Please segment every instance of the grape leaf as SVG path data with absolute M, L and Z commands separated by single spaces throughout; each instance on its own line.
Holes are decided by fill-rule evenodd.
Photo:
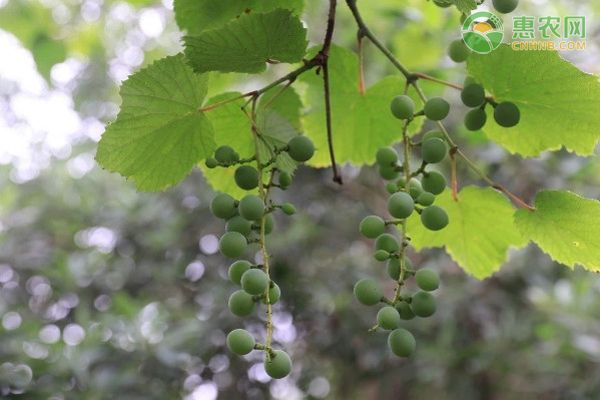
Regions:
M 580 71 L 570 63 L 561 58 L 557 52 L 545 51 L 515 51 L 505 45 L 487 55 L 472 54 L 468 62 L 468 68 L 471 75 L 486 87 L 498 101 L 513 101 L 521 110 L 521 122 L 513 128 L 503 128 L 493 122 L 491 107 L 488 107 L 489 121 L 483 130 L 489 138 L 497 142 L 513 153 L 518 153 L 524 156 L 536 156 L 546 150 L 557 150 L 564 146 L 569 150 L 582 155 L 591 155 L 600 136 L 600 84 L 597 77 Z
M 245 14 L 220 28 L 205 31 L 197 35 L 184 37 L 185 47 L 185 53 L 191 65 L 196 72 L 212 71 L 258 73 L 265 70 L 267 62 L 281 62 L 292 63 L 300 61 L 305 54 L 307 44 L 306 31 L 298 17 L 288 10 L 278 9 L 267 13 L 257 13 Z
M 450 0 L 450 2 L 454 4 L 458 10 L 464 14 L 470 14 L 471 11 L 477 8 L 477 2 L 474 0 Z
M 445 209 L 449 217 L 449 225 L 441 231 L 429 231 L 423 227 L 418 214 L 411 216 L 408 221 L 407 231 L 411 239 L 411 243 L 417 250 L 428 247 L 445 247 L 450 256 L 468 273 L 479 279 L 483 279 L 498 271 L 507 257 L 507 252 L 510 247 L 523 247 L 526 243 L 514 224 L 513 220 L 514 208 L 506 198 L 491 188 L 478 188 L 471 185 L 462 189 L 459 194 L 459 202 L 454 202 L 449 189 L 436 198 L 435 204 Z
M 238 18 L 242 15 L 254 12 L 268 12 L 279 8 L 292 10 L 295 14 L 300 14 L 303 8 L 303 0 L 221 0 L 217 1 L 213 0 L 174 0 L 174 8 L 176 21 L 181 30 L 185 30 L 187 34 L 194 35 L 198 34 L 204 30 L 216 28 L 225 24 L 234 18 Z
M 515 214 L 515 221 L 518 228 L 526 238 L 530 238 L 546 253 L 554 260 L 568 266 L 573 267 L 577 264 L 594 271 L 600 271 L 600 202 L 596 200 L 586 199 L 574 193 L 565 191 L 543 191 L 537 194 L 535 201 L 536 211 L 518 210 Z
M 389 110 L 391 99 L 404 92 L 405 82 L 399 75 L 386 77 L 369 88 L 362 95 L 358 89 L 358 59 L 355 53 L 333 45 L 330 50 L 329 63 L 333 140 L 337 160 L 341 163 L 350 162 L 357 164 L 373 163 L 377 149 L 398 141 L 402 136 L 402 121 L 394 118 Z M 310 72 L 302 75 L 300 79 L 308 84 L 305 103 L 311 106 L 303 120 L 307 135 L 314 141 L 317 151 L 309 163 L 314 166 L 323 167 L 331 165 L 327 149 L 327 139 L 322 77 Z M 418 132 L 422 123 L 422 118 L 417 118 L 410 126 L 410 132 Z M 418 107 L 420 103 L 417 96 L 411 89 L 410 93 Z M 315 48 L 308 53 L 315 53 Z
M 209 121 L 198 109 L 202 104 L 207 90 L 208 76 L 196 74 L 186 65 L 182 54 L 162 59 L 139 71 L 128 78 L 121 87 L 122 106 L 117 119 L 107 127 L 98 145 L 96 159 L 103 168 L 132 179 L 139 190 L 161 190 L 177 183 L 187 175 L 198 161 L 210 155 L 215 146 L 213 130 Z

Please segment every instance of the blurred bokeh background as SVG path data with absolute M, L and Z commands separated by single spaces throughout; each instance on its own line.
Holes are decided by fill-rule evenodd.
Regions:
M 600 277 L 592 273 L 558 266 L 534 246 L 512 252 L 501 272 L 481 283 L 467 276 L 440 249 L 410 255 L 416 265 L 433 267 L 442 273 L 443 287 L 438 293 L 438 313 L 432 318 L 404 323 L 416 336 L 419 349 L 414 357 L 404 361 L 389 355 L 383 334 L 367 334 L 376 313 L 353 300 L 351 287 L 358 278 L 369 275 L 385 279 L 385 271 L 371 259 L 370 243 L 358 236 L 357 223 L 367 214 L 384 210 L 384 190 L 372 169 L 344 166 L 345 186 L 332 185 L 330 171 L 302 168 L 284 198 L 295 203 L 300 212 L 291 219 L 277 221 L 277 233 L 270 243 L 275 262 L 274 275 L 284 294 L 274 313 L 276 342 L 291 352 L 295 369 L 288 379 L 273 382 L 265 375 L 259 354 L 242 358 L 229 354 L 224 345 L 227 331 L 243 326 L 260 336 L 264 334 L 262 314 L 241 320 L 226 311 L 227 296 L 235 289 L 225 276 L 229 261 L 217 254 L 217 237 L 224 228 L 207 210 L 213 193 L 198 171 L 166 193 L 138 193 L 122 177 L 102 171 L 94 162 L 95 147 L 105 124 L 118 114 L 118 86 L 129 74 L 160 57 L 179 52 L 181 35 L 175 24 L 170 0 L 0 0 L 0 399 L 175 399 L 198 400 L 231 399 L 600 399 Z M 362 6 L 368 23 L 410 67 L 458 82 L 464 78 L 464 66 L 453 64 L 445 55 L 445 46 L 459 35 L 459 14 L 453 9 L 441 9 L 424 0 L 365 0 Z M 600 164 L 596 158 L 580 158 L 562 151 L 525 161 L 488 142 L 482 133 L 464 133 L 460 110 L 450 121 L 451 131 L 463 147 L 497 180 L 530 201 L 540 187 L 566 188 L 595 199 L 600 197 Z M 586 72 L 600 73 L 600 4 L 596 1 L 521 1 L 520 14 L 588 16 L 588 50 L 563 54 Z M 284 71 L 280 65 L 263 76 L 213 75 L 210 90 L 214 94 L 226 88 L 249 89 Z M 310 0 L 304 16 L 314 43 L 322 39 L 326 2 Z M 335 42 L 354 47 L 354 26 L 342 1 Z M 368 82 L 393 72 L 383 59 L 369 48 L 366 53 Z M 460 167 L 460 185 L 480 183 Z M 457 92 L 446 92 L 459 111 Z

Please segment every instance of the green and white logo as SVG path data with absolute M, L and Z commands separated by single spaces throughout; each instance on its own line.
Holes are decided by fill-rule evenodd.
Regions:
M 465 21 L 462 28 L 462 34 L 465 44 L 473 51 L 480 54 L 488 54 L 500 46 L 504 37 L 504 27 L 501 19 L 493 13 L 485 11 L 472 13 Z

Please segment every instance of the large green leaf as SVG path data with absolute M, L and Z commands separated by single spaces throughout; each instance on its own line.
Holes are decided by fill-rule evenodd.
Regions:
M 160 190 L 177 183 L 183 179 L 199 161 L 210 155 L 215 146 L 212 126 L 204 114 L 198 111 L 206 95 L 208 76 L 196 74 L 185 64 L 182 54 L 165 58 L 136 73 L 124 82 L 121 88 L 122 106 L 116 121 L 109 125 L 103 135 L 98 147 L 96 158 L 100 165 L 106 169 L 132 179 L 140 190 Z
M 300 61 L 305 54 L 307 44 L 306 31 L 298 17 L 288 10 L 279 9 L 266 13 L 257 13 L 245 14 L 222 27 L 205 31 L 197 35 L 185 37 L 185 53 L 193 68 L 197 72 L 213 71 L 258 73 L 266 70 L 266 62 L 281 62 L 292 63 Z
M 245 14 L 256 12 L 268 12 L 279 8 L 293 10 L 297 15 L 302 11 L 303 5 L 303 0 L 191 0 L 175 0 L 174 5 L 175 15 L 178 26 L 188 34 L 195 35 L 205 30 L 219 27 L 225 24 L 231 20 Z
M 491 188 L 479 188 L 471 186 L 462 189 L 459 194 L 459 201 L 454 201 L 448 189 L 437 198 L 435 204 L 444 208 L 449 216 L 449 225 L 441 231 L 429 231 L 422 226 L 419 216 L 415 215 L 409 219 L 407 230 L 413 244 L 417 250 L 428 247 L 445 247 L 450 256 L 468 273 L 479 279 L 483 279 L 498 271 L 507 257 L 507 252 L 510 247 L 521 247 L 526 243 L 514 224 L 513 220 L 514 208 L 506 198 Z
M 600 271 L 600 201 L 586 199 L 574 193 L 565 191 L 543 191 L 537 194 L 535 201 L 536 211 L 519 210 L 515 213 L 515 223 L 524 236 L 534 241 L 539 247 L 556 261 L 571 267 L 578 264 L 590 270 Z
M 508 46 L 502 46 L 488 55 L 473 54 L 468 63 L 469 72 L 491 92 L 497 101 L 513 101 L 521 110 L 521 123 L 514 128 L 504 128 L 494 123 L 492 117 L 483 130 L 486 134 L 511 152 L 529 156 L 536 156 L 546 150 L 559 150 L 562 146 L 581 155 L 591 155 L 600 136 L 600 84 L 597 77 L 580 71 L 570 63 L 561 58 L 557 52 L 545 51 L 514 51 Z
M 402 121 L 394 118 L 389 110 L 389 104 L 393 97 L 403 93 L 406 82 L 399 76 L 386 77 L 369 88 L 362 95 L 358 89 L 359 66 L 356 54 L 337 46 L 332 46 L 329 58 L 333 140 L 337 162 L 351 162 L 357 164 L 373 163 L 378 148 L 398 141 L 402 136 Z M 327 137 L 325 121 L 325 113 L 322 76 L 309 72 L 301 76 L 301 79 L 309 85 L 306 95 L 307 99 L 305 102 L 310 108 L 304 118 L 305 133 L 314 141 L 317 151 L 310 164 L 319 167 L 331 165 L 327 149 Z M 411 133 L 420 130 L 422 119 L 416 119 L 411 125 Z M 420 102 L 412 89 L 410 93 L 418 107 Z

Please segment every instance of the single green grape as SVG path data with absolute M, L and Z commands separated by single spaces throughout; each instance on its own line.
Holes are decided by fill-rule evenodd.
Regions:
M 425 191 L 421 193 L 417 199 L 417 203 L 424 206 L 429 206 L 433 204 L 435 200 L 435 195 L 432 193 Z
M 237 214 L 236 203 L 235 199 L 229 195 L 224 193 L 218 193 L 212 200 L 210 206 L 210 210 L 212 214 L 218 218 L 224 219 L 228 219 L 232 217 Z
M 252 223 L 244 218 L 238 215 L 236 215 L 229 219 L 226 223 L 226 232 L 238 232 L 245 236 L 246 236 L 251 232 L 252 228 Z
M 408 357 L 413 354 L 416 348 L 416 342 L 413 335 L 409 331 L 399 328 L 394 330 L 389 334 L 388 339 L 388 346 L 395 355 L 399 357 Z
M 218 147 L 215 151 L 215 159 L 220 163 L 227 164 L 239 161 L 239 156 L 234 149 L 227 145 Z
M 205 164 L 207 168 L 212 169 L 217 167 L 219 163 L 218 162 L 216 159 L 211 157 L 212 158 L 208 158 L 205 160 Z
M 261 198 L 255 195 L 246 195 L 240 200 L 238 208 L 241 216 L 246 219 L 250 221 L 257 221 L 261 219 L 264 213 L 264 206 L 263 202 Z
M 275 222 L 274 217 L 270 213 L 265 215 L 264 226 L 265 224 L 264 233 L 267 235 L 271 233 L 273 231 Z
M 359 226 L 359 230 L 365 237 L 373 239 L 384 233 L 385 229 L 385 221 L 381 218 L 375 215 L 371 215 L 366 217 L 361 221 Z
M 237 232 L 227 232 L 219 239 L 219 249 L 222 254 L 230 258 L 234 258 L 238 257 L 243 254 L 246 249 L 248 244 L 246 239 L 241 233 Z
M 228 307 L 233 314 L 240 317 L 248 316 L 254 311 L 255 307 L 255 303 L 251 295 L 242 290 L 238 290 L 233 293 L 229 298 L 228 303 Z
M 520 121 L 520 110 L 514 103 L 510 102 L 502 102 L 495 107 L 494 114 L 494 119 L 500 126 L 509 128 L 517 125 Z
M 253 350 L 256 343 L 254 337 L 247 331 L 243 329 L 235 329 L 228 334 L 226 340 L 227 346 L 234 354 L 241 355 L 245 355 L 249 353 Z
M 426 207 L 422 210 L 421 215 L 421 220 L 423 225 L 428 229 L 433 231 L 437 231 L 443 229 L 448 225 L 449 221 L 448 216 L 444 210 L 440 207 L 434 205 Z
M 520 0 L 493 0 L 492 3 L 493 3 L 493 7 L 499 12 L 504 14 L 509 13 L 513 11 L 517 8 L 519 1 Z
M 461 99 L 464 104 L 469 107 L 478 107 L 482 105 L 486 100 L 485 95 L 485 91 L 482 85 L 475 83 L 464 87 L 464 88 L 461 92 Z
M 399 171 L 397 171 L 396 167 L 385 167 L 379 166 L 379 173 L 382 178 L 386 180 L 391 180 L 396 179 L 399 175 Z
M 292 178 L 290 174 L 286 172 L 280 170 L 279 175 L 279 180 L 278 180 L 280 188 L 283 190 L 287 189 L 291 184 L 292 180 Z
M 269 360 L 268 355 L 265 355 L 264 367 L 267 374 L 272 378 L 276 379 L 280 379 L 286 377 L 291 372 L 292 366 L 292 362 L 288 354 L 281 350 L 274 350 L 272 355 Z
M 398 252 L 400 248 L 398 243 L 396 239 L 392 234 L 385 233 L 378 236 L 375 243 L 375 250 L 384 250 L 389 253 L 393 253 Z
M 406 180 L 405 177 L 399 177 L 396 182 L 398 189 L 400 189 L 404 188 L 406 184 Z
M 395 257 L 389 259 L 387 266 L 387 270 L 388 274 L 392 279 L 397 280 L 399 279 L 401 270 L 400 259 Z M 413 267 L 411 260 L 404 256 L 404 265 L 405 269 L 412 269 Z
M 383 250 L 377 250 L 374 254 L 374 258 L 378 261 L 382 262 L 385 261 L 389 259 L 390 255 L 387 251 Z
M 386 184 L 386 190 L 389 194 L 393 194 L 399 191 L 398 187 L 396 183 L 395 183 L 390 182 Z
M 228 276 L 231 281 L 236 284 L 241 284 L 241 279 L 242 275 L 252 267 L 251 263 L 245 260 L 238 260 L 231 264 L 228 270 Z
M 415 315 L 421 317 L 425 318 L 430 316 L 434 314 L 436 310 L 436 304 L 435 299 L 430 293 L 423 291 L 418 291 L 412 298 L 411 304 L 411 308 Z
M 422 142 L 421 148 L 421 152 L 422 158 L 425 162 L 433 164 L 441 162 L 446 156 L 447 152 L 447 148 L 446 143 L 442 140 L 438 138 L 431 138 Z
M 465 116 L 464 123 L 466 128 L 471 131 L 476 131 L 482 129 L 485 125 L 487 121 L 487 115 L 484 109 L 478 108 L 469 111 Z
M 395 218 L 404 219 L 410 216 L 414 210 L 414 200 L 408 193 L 404 192 L 398 192 L 390 196 L 388 200 L 387 207 L 390 214 Z
M 401 321 L 400 316 L 398 312 L 394 307 L 390 306 L 386 306 L 381 308 L 377 314 L 377 322 L 380 328 L 387 330 L 391 330 L 395 329 L 399 327 Z
M 428 171 L 422 179 L 422 186 L 425 191 L 437 195 L 441 194 L 445 190 L 446 186 L 446 180 L 442 174 L 436 171 Z
M 406 95 L 401 95 L 393 98 L 390 105 L 390 109 L 392 113 L 396 118 L 400 119 L 405 120 L 413 118 L 414 114 L 415 105 L 413 99 Z
M 439 288 L 439 278 L 438 274 L 434 271 L 430 269 L 421 269 L 416 272 L 415 277 L 416 283 L 419 288 L 425 291 L 433 291 Z
M 359 302 L 365 305 L 372 305 L 377 304 L 381 300 L 383 296 L 383 292 L 379 285 L 375 281 L 371 279 L 362 279 L 357 282 L 354 287 L 354 294 Z
M 452 6 L 454 4 L 449 2 L 448 2 L 445 0 L 433 0 L 434 4 L 439 7 L 442 8 L 447 8 Z
M 398 311 L 401 319 L 404 320 L 410 320 L 416 317 L 412 310 L 409 304 L 403 301 L 402 301 L 396 304 L 396 308 Z
M 278 285 L 273 282 L 271 287 L 269 289 L 269 300 L 270 304 L 274 304 L 278 302 L 281 296 L 281 291 Z M 267 302 L 266 298 L 267 297 L 263 298 L 262 302 L 266 304 Z
M 245 165 L 237 168 L 234 175 L 234 179 L 237 185 L 242 189 L 246 190 L 250 190 L 255 189 L 258 185 L 259 176 L 258 172 L 254 167 Z
M 425 116 L 429 119 L 433 121 L 439 121 L 444 119 L 448 115 L 450 110 L 450 106 L 447 101 L 440 97 L 434 97 L 425 102 L 424 110 Z
M 281 208 L 283 212 L 287 215 L 292 215 L 296 213 L 296 209 L 294 205 L 290 203 L 284 203 Z
M 376 154 L 376 160 L 379 165 L 383 167 L 391 167 L 396 166 L 398 159 L 398 155 L 396 151 L 391 147 L 383 147 L 378 150 Z
M 292 159 L 298 162 L 304 162 L 309 160 L 314 154 L 315 150 L 314 145 L 308 137 L 304 136 L 296 136 L 288 142 L 288 153 Z
M 422 185 L 420 181 L 416 178 L 411 178 L 408 183 L 408 192 L 413 199 L 417 198 L 422 194 L 424 190 Z
M 458 39 L 451 42 L 448 48 L 448 54 L 452 61 L 457 63 L 461 63 L 467 60 L 471 53 L 471 51 L 466 45 L 462 39 Z
M 258 295 L 264 293 L 269 285 L 269 279 L 265 272 L 257 268 L 252 268 L 254 269 L 250 269 L 243 274 L 241 278 L 241 285 L 244 290 L 248 293 L 252 295 Z

